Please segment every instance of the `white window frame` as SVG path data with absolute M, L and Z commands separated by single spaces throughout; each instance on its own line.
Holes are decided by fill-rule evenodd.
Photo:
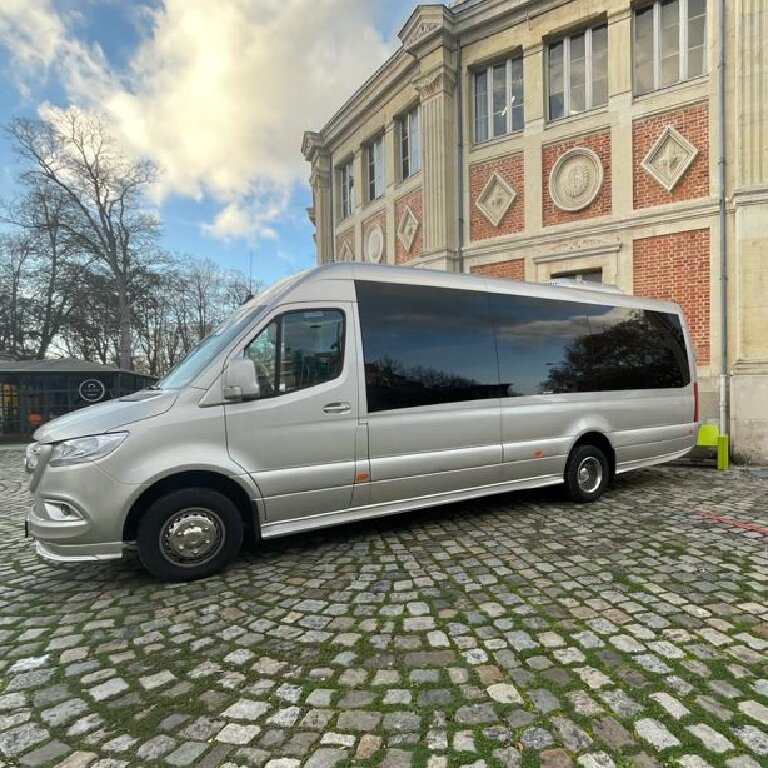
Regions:
M 340 203 L 340 219 L 344 220 L 348 218 L 353 214 L 355 209 L 354 190 L 354 158 L 349 159 L 339 167 Z
M 473 114 L 475 118 L 473 122 L 473 136 L 475 144 L 480 144 L 524 130 L 525 122 L 524 97 L 525 89 L 525 80 L 523 75 L 523 125 L 517 128 L 513 127 L 513 91 L 512 74 L 513 62 L 519 61 L 523 64 L 523 56 L 511 56 L 505 60 L 496 62 L 486 67 L 473 71 L 472 78 Z M 506 113 L 507 123 L 505 132 L 497 135 L 493 134 L 494 126 L 493 91 L 493 69 L 503 62 L 506 66 Z M 476 119 L 477 99 L 476 89 L 477 85 L 477 78 L 484 73 L 486 74 L 487 100 L 487 112 L 486 116 L 488 131 L 488 138 L 480 140 L 477 137 L 477 123 Z
M 632 26 L 632 63 L 633 93 L 637 96 L 643 95 L 706 75 L 708 71 L 706 54 L 708 23 L 708 9 L 705 5 L 704 24 L 704 61 L 702 73 L 692 76 L 688 76 L 689 52 L 689 33 L 688 0 L 678 0 L 678 27 L 679 31 L 678 46 L 678 61 L 679 65 L 678 80 L 674 83 L 666 85 L 661 85 L 661 14 L 662 0 L 653 0 L 653 2 L 640 4 L 633 9 Z M 636 28 L 636 16 L 638 12 L 647 10 L 651 6 L 653 10 L 653 86 L 649 91 L 641 93 L 636 92 L 635 73 L 635 48 L 637 44 L 635 32 Z
M 546 72 L 547 89 L 546 96 L 547 116 L 548 122 L 554 122 L 605 107 L 608 104 L 593 105 L 593 79 L 592 72 L 593 60 L 592 33 L 595 28 L 607 27 L 607 23 L 603 22 L 587 28 L 577 30 L 567 35 L 551 40 L 547 44 L 547 67 Z M 585 110 L 570 114 L 570 50 L 571 38 L 584 33 L 585 45 Z M 549 71 L 549 57 L 550 46 L 563 42 L 563 116 L 553 118 L 549 113 L 549 98 L 550 94 Z M 606 38 L 606 45 L 610 44 Z
M 380 134 L 371 140 L 366 146 L 367 189 L 368 195 L 368 201 L 371 202 L 383 196 L 384 192 L 384 135 Z
M 399 149 L 398 153 L 400 178 L 402 182 L 421 171 L 421 122 L 420 107 L 417 105 L 403 114 L 399 120 Z M 412 119 L 415 114 L 417 133 L 416 151 L 415 152 L 412 132 Z M 408 164 L 408 174 L 405 173 L 405 162 L 407 158 Z M 405 148 L 406 142 L 408 154 L 406 159 Z

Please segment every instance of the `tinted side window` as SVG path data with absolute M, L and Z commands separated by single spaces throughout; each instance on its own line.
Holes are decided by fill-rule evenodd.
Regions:
M 494 335 L 488 312 L 487 295 L 478 292 L 410 285 L 356 281 L 364 356 L 368 412 L 498 397 L 500 392 Z
M 557 393 L 683 387 L 689 383 L 690 375 L 683 331 L 678 316 L 654 311 L 520 296 L 491 295 L 490 299 L 497 333 L 501 382 L 508 387 L 509 396 Z
M 285 394 L 308 388 L 338 378 L 341 374 L 343 367 L 344 333 L 344 314 L 339 310 L 308 310 L 286 313 L 273 321 L 246 347 L 245 356 L 253 361 L 257 374 L 262 398 Z
M 589 319 L 591 334 L 585 344 L 573 352 L 574 361 L 583 359 L 589 370 L 588 381 L 589 391 L 672 388 L 685 387 L 691 380 L 683 331 L 678 316 L 650 310 L 591 306 Z
M 496 329 L 501 384 L 506 387 L 506 397 L 585 391 L 583 381 L 584 371 L 568 361 L 571 350 L 578 348 L 589 335 L 589 327 L 584 305 L 576 302 L 547 300 L 534 297 L 491 294 L 489 298 Z

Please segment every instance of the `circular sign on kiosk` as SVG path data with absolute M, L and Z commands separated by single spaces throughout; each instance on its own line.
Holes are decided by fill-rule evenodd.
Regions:
M 82 399 L 90 403 L 95 403 L 100 401 L 104 398 L 106 391 L 104 384 L 100 380 L 94 379 L 89 379 L 82 382 L 79 387 L 79 394 Z

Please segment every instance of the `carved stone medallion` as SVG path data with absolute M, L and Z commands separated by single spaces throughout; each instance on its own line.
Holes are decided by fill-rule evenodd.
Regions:
M 698 149 L 676 130 L 672 125 L 668 125 L 661 134 L 642 162 L 643 168 L 660 184 L 670 193 L 678 183 L 698 154 Z
M 410 252 L 412 248 L 419 227 L 419 223 L 410 206 L 406 205 L 399 223 L 397 231 L 398 238 L 405 251 Z
M 384 233 L 379 223 L 375 223 L 367 228 L 365 239 L 365 254 L 368 261 L 374 263 L 380 263 L 384 254 L 384 245 L 385 247 Z
M 555 163 L 550 174 L 549 189 L 550 196 L 557 207 L 564 211 L 578 211 L 587 207 L 595 198 L 601 189 L 603 181 L 603 167 L 600 159 L 594 151 L 584 147 L 576 147 L 562 154 Z
M 498 172 L 494 172 L 477 199 L 476 204 L 479 209 L 494 227 L 498 227 L 505 215 L 516 198 L 516 192 Z

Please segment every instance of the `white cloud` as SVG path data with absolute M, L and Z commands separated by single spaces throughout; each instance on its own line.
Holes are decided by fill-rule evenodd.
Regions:
M 88 92 L 93 97 L 115 87 L 106 59 L 98 46 L 88 45 L 69 34 L 68 27 L 71 20 L 57 13 L 49 0 L 2 0 L 0 7 L 0 44 L 6 48 L 9 54 L 17 84 L 26 97 L 30 94 L 30 81 L 53 71 L 70 93 Z
M 139 43 L 126 72 L 111 72 L 101 51 L 76 40 L 66 17 L 56 12 L 48 0 L 1 0 L 0 37 L 24 76 L 45 67 L 60 78 L 72 102 L 104 111 L 136 152 L 153 157 L 163 170 L 157 197 L 173 193 L 196 197 L 210 193 L 221 205 L 221 211 L 205 230 L 216 236 L 274 236 L 274 224 L 288 205 L 292 186 L 307 179 L 308 170 L 299 151 L 303 130 L 318 128 L 393 49 L 392 41 L 384 41 L 372 24 L 374 0 L 201 0 L 168 0 L 150 13 L 150 33 Z

